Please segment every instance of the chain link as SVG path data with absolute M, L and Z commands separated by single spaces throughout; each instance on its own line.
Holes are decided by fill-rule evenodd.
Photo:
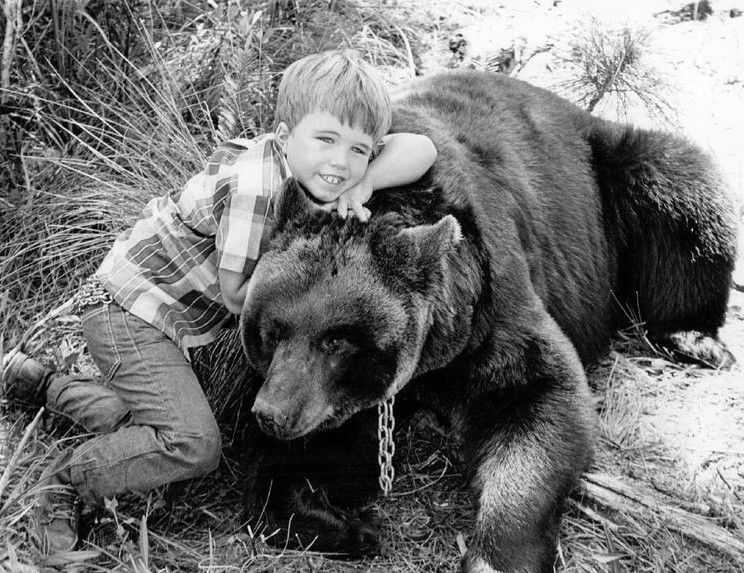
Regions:
M 379 445 L 378 456 L 378 461 L 380 469 L 379 483 L 384 496 L 388 496 L 392 489 L 392 485 L 394 477 L 394 470 L 392 462 L 395 451 L 395 445 L 393 437 L 395 422 L 393 411 L 394 400 L 394 396 L 382 402 L 378 403 L 378 441 Z
M 104 288 L 101 284 L 99 279 L 94 275 L 90 275 L 83 283 L 77 292 L 73 296 L 73 308 L 77 314 L 81 314 L 84 308 L 88 306 L 100 303 L 106 304 L 110 304 L 114 301 L 111 296 Z

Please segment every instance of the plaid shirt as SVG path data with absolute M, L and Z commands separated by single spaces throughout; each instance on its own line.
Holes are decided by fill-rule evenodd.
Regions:
M 211 342 L 230 315 L 224 305 L 218 281 L 218 268 L 249 276 L 266 246 L 272 218 L 274 194 L 290 174 L 285 158 L 271 133 L 252 140 L 237 139 L 224 143 L 212 155 L 204 171 L 191 178 L 180 192 L 152 199 L 144 209 L 142 217 L 130 229 L 119 235 L 95 275 L 120 306 L 161 330 L 184 350 Z

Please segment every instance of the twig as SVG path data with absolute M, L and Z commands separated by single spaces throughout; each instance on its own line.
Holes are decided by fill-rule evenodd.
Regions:
M 618 531 L 621 527 L 621 526 L 590 507 L 570 498 L 569 503 L 592 520 L 603 525 L 612 531 Z
M 2 54 L 0 54 L 0 104 L 5 104 L 9 94 L 11 71 L 17 40 L 20 35 L 22 23 L 22 19 L 21 0 L 5 0 L 3 10 L 6 21 L 4 38 L 2 50 Z M 8 117 L 0 116 L 0 148 L 5 148 L 11 137 L 10 120 Z
M 42 332 L 42 327 L 46 325 L 46 323 L 62 315 L 67 314 L 73 309 L 74 303 L 74 298 L 69 298 L 66 302 L 53 309 L 37 322 L 28 329 L 23 335 L 19 346 L 22 348 L 26 347 L 32 340 Z
M 737 499 L 737 500 L 741 502 L 742 500 L 738 493 L 732 486 L 723 474 L 719 466 L 716 469 L 717 473 L 721 479 Z
M 4 490 L 10 478 L 11 472 L 21 452 L 29 439 L 31 434 L 40 420 L 45 408 L 41 407 L 35 417 L 25 430 L 23 435 L 2 475 L 0 479 L 0 499 L 2 499 Z
M 395 27 L 403 40 L 406 50 L 409 71 L 412 79 L 416 76 L 416 68 L 412 50 L 411 46 L 408 39 L 406 35 L 400 27 L 396 25 Z
M 10 86 L 10 74 L 17 38 L 20 34 L 22 22 L 21 0 L 6 0 L 3 11 L 6 19 L 5 36 L 3 44 L 2 61 L 2 66 L 0 70 L 0 101 L 4 102 L 6 95 L 6 91 Z
M 544 46 L 539 47 L 530 53 L 530 55 L 524 58 L 519 58 L 517 64 L 513 70 L 508 75 L 512 77 L 516 77 L 526 66 L 532 58 L 541 53 L 549 52 L 555 45 L 551 43 L 549 43 Z M 516 52 L 515 54 L 515 60 L 516 58 Z

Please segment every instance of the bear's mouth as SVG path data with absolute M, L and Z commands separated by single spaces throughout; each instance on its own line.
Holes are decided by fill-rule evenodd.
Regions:
M 351 417 L 363 409 L 374 407 L 374 404 L 359 404 L 355 407 L 349 406 L 342 408 L 336 408 L 330 404 L 326 404 L 324 408 L 319 408 L 317 403 L 314 407 L 308 405 L 292 414 L 284 414 L 281 410 L 268 407 L 254 406 L 253 410 L 260 429 L 268 435 L 283 440 L 294 440 L 305 436 L 313 432 L 321 432 L 335 429 L 341 426 Z
M 262 404 L 258 400 L 253 409 L 258 425 L 264 433 L 273 437 L 284 440 L 291 440 L 299 438 L 325 426 L 334 419 L 332 406 L 327 404 L 325 408 L 304 408 L 286 415 L 281 409 Z

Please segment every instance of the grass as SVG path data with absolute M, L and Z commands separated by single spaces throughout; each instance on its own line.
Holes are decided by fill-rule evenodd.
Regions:
M 397 433 L 399 469 L 391 498 L 379 498 L 375 503 L 386 546 L 384 556 L 362 562 L 335 561 L 311 551 L 299 552 L 272 548 L 264 541 L 272 532 L 250 530 L 240 524 L 241 469 L 229 452 L 215 475 L 140 497 L 127 496 L 102 511 L 96 518 L 94 543 L 102 554 L 85 570 L 104 571 L 125 566 L 134 571 L 193 571 L 200 567 L 215 571 L 442 571 L 455 571 L 473 523 L 473 505 L 459 471 L 459 449 L 455 441 L 431 427 L 425 419 Z M 736 563 L 669 530 L 650 513 L 645 519 L 600 507 L 578 494 L 570 499 L 561 532 L 560 571 L 636 571 L 640 572 L 693 571 L 737 571 Z M 646 356 L 619 354 L 623 342 L 617 342 L 614 357 L 598 367 L 591 375 L 604 406 L 600 409 L 601 437 L 597 467 L 628 480 L 648 479 L 659 488 L 664 477 L 679 502 L 695 513 L 711 512 L 707 495 L 688 491 L 674 478 L 679 470 L 672 453 L 658 443 L 643 441 L 639 394 L 652 392 L 663 375 L 640 374 L 633 362 Z M 65 435 L 62 427 L 45 433 L 37 423 L 24 446 L 20 436 L 30 417 L 19 417 L 9 430 L 4 456 L 17 451 L 16 462 L 5 467 L 11 478 L 2 503 L 12 509 L 0 521 L 9 544 L 0 550 L 0 563 L 9 563 L 11 547 L 20 563 L 32 563 L 33 552 L 29 546 L 29 518 L 37 478 L 54 453 L 78 436 Z M 731 493 L 711 515 L 723 521 L 741 522 L 742 503 Z M 636 388 L 639 393 L 624 393 L 620 387 Z
M 244 2 L 245 14 L 229 18 L 217 8 L 198 11 L 185 4 L 177 24 L 174 13 L 108 13 L 110 25 L 73 18 L 69 13 L 52 34 L 36 11 L 28 16 L 25 48 L 17 56 L 16 84 L 4 90 L 2 99 L 15 105 L 13 132 L 24 145 L 11 163 L 20 169 L 4 177 L 22 189 L 0 204 L 0 321 L 6 349 L 25 339 L 29 351 L 65 371 L 90 371 L 75 316 L 63 315 L 35 329 L 40 318 L 64 301 L 102 257 L 116 234 L 130 223 L 149 198 L 178 188 L 203 162 L 215 142 L 238 135 L 252 135 L 271 125 L 271 103 L 278 73 L 289 60 L 323 46 L 356 45 L 393 77 L 409 77 L 420 47 L 413 25 L 380 12 L 377 2 L 316 2 Z M 241 388 L 231 384 L 241 366 L 228 359 L 230 349 L 215 344 L 196 356 L 196 367 L 212 376 L 207 382 L 213 406 L 226 429 L 226 454 L 217 473 L 142 496 L 124 496 L 87 518 L 93 523 L 89 548 L 99 555 L 75 566 L 82 571 L 198 571 L 456 571 L 474 521 L 473 504 L 460 474 L 457 444 L 424 421 L 397 432 L 399 468 L 392 496 L 374 502 L 386 545 L 382 557 L 362 562 L 335 561 L 311 551 L 274 550 L 265 540 L 274 533 L 242 525 L 239 508 L 244 476 L 232 444 L 230 407 Z M 697 371 L 674 367 L 645 345 L 641 322 L 635 319 L 635 329 L 619 334 L 610 357 L 591 372 L 599 416 L 597 469 L 663 490 L 686 507 L 740 532 L 744 518 L 742 481 L 729 471 L 738 458 L 732 453 L 723 464 L 707 463 L 720 469 L 703 488 L 694 484 L 706 468 L 684 465 L 681 455 L 651 431 L 648 413 L 695 378 Z M 742 568 L 729 558 L 674 533 L 654 516 L 622 515 L 578 493 L 570 499 L 562 526 L 559 571 L 659 572 L 736 571 Z M 11 571 L 37 571 L 32 508 L 42 471 L 60 450 L 82 439 L 80 432 L 53 416 L 34 419 L 34 415 L 4 404 L 0 428 L 0 568 Z M 54 81 L 36 86 L 25 73 L 36 68 Z M 618 69 L 613 59 L 600 53 L 605 70 Z M 41 50 L 52 45 L 60 52 L 47 60 Z M 133 40 L 112 35 L 112 30 L 127 30 Z M 621 34 L 620 53 L 632 47 Z M 596 48 L 609 50 L 607 41 L 595 39 Z
M 379 498 L 375 503 L 386 546 L 383 556 L 362 562 L 335 561 L 311 551 L 299 552 L 271 548 L 264 539 L 273 532 L 249 529 L 241 525 L 239 508 L 243 475 L 234 453 L 227 451 L 219 470 L 210 476 L 139 497 L 125 496 L 96 516 L 93 543 L 101 553 L 85 571 L 107 571 L 121 566 L 133 571 L 192 571 L 202 568 L 215 571 L 428 571 L 456 571 L 462 548 L 466 547 L 473 522 L 473 506 L 459 470 L 458 444 L 424 420 L 397 432 L 399 470 L 391 498 Z M 649 353 L 628 352 L 627 339 L 618 338 L 612 355 L 590 374 L 600 406 L 600 442 L 597 468 L 631 482 L 640 480 L 672 493 L 681 505 L 696 513 L 707 513 L 722 522 L 740 523 L 743 506 L 734 493 L 725 494 L 713 510 L 708 492 L 691 491 L 678 481 L 681 467 L 673 451 L 648 436 L 642 412 L 655 393 L 670 373 L 647 366 Z M 570 499 L 561 532 L 560 571 L 628 571 L 649 572 L 736 571 L 736 563 L 665 528 L 651 513 L 643 519 L 602 507 L 578 493 Z M 30 514 L 38 476 L 54 454 L 79 436 L 63 425 L 48 427 L 46 432 L 38 422 L 23 445 L 21 435 L 32 418 L 8 411 L 5 420 L 16 420 L 8 428 L 3 460 L 16 454 L 17 460 L 5 467 L 11 479 L 3 497 L 4 508 L 0 521 L 9 544 L 0 550 L 0 563 L 9 563 L 11 549 L 20 563 L 32 563 L 34 554 L 30 540 Z M 52 325 L 36 343 L 40 352 L 53 346 L 56 335 L 71 339 L 70 348 L 76 347 L 74 328 L 68 324 Z M 71 367 L 86 368 L 84 355 Z
M 310 52 L 341 45 L 356 46 L 380 67 L 401 68 L 410 66 L 410 45 L 416 42 L 414 33 L 404 24 L 379 13 L 370 2 L 337 1 L 329 12 L 325 2 L 317 0 L 296 5 L 292 2 L 247 2 L 245 14 L 231 21 L 218 9 L 206 10 L 192 26 L 188 21 L 173 31 L 165 26 L 166 14 L 151 14 L 145 22 L 137 19 L 138 14 L 120 15 L 137 41 L 127 49 L 112 39 L 98 23 L 82 26 L 91 16 L 67 30 L 86 37 L 57 39 L 56 49 L 64 53 L 63 64 L 44 71 L 46 55 L 30 53 L 18 60 L 18 76 L 35 67 L 53 76 L 49 86 L 32 81 L 0 91 L 17 121 L 11 125 L 15 137 L 23 141 L 22 149 L 8 154 L 8 165 L 21 163 L 11 180 L 16 190 L 7 194 L 15 201 L 0 202 L 0 294 L 14 310 L 3 315 L 6 332 L 17 333 L 70 294 L 82 278 L 92 272 L 117 233 L 130 225 L 149 198 L 176 190 L 200 168 L 217 142 L 236 136 L 251 137 L 272 127 L 274 98 L 280 73 L 289 62 Z M 96 44 L 95 66 L 84 48 Z

